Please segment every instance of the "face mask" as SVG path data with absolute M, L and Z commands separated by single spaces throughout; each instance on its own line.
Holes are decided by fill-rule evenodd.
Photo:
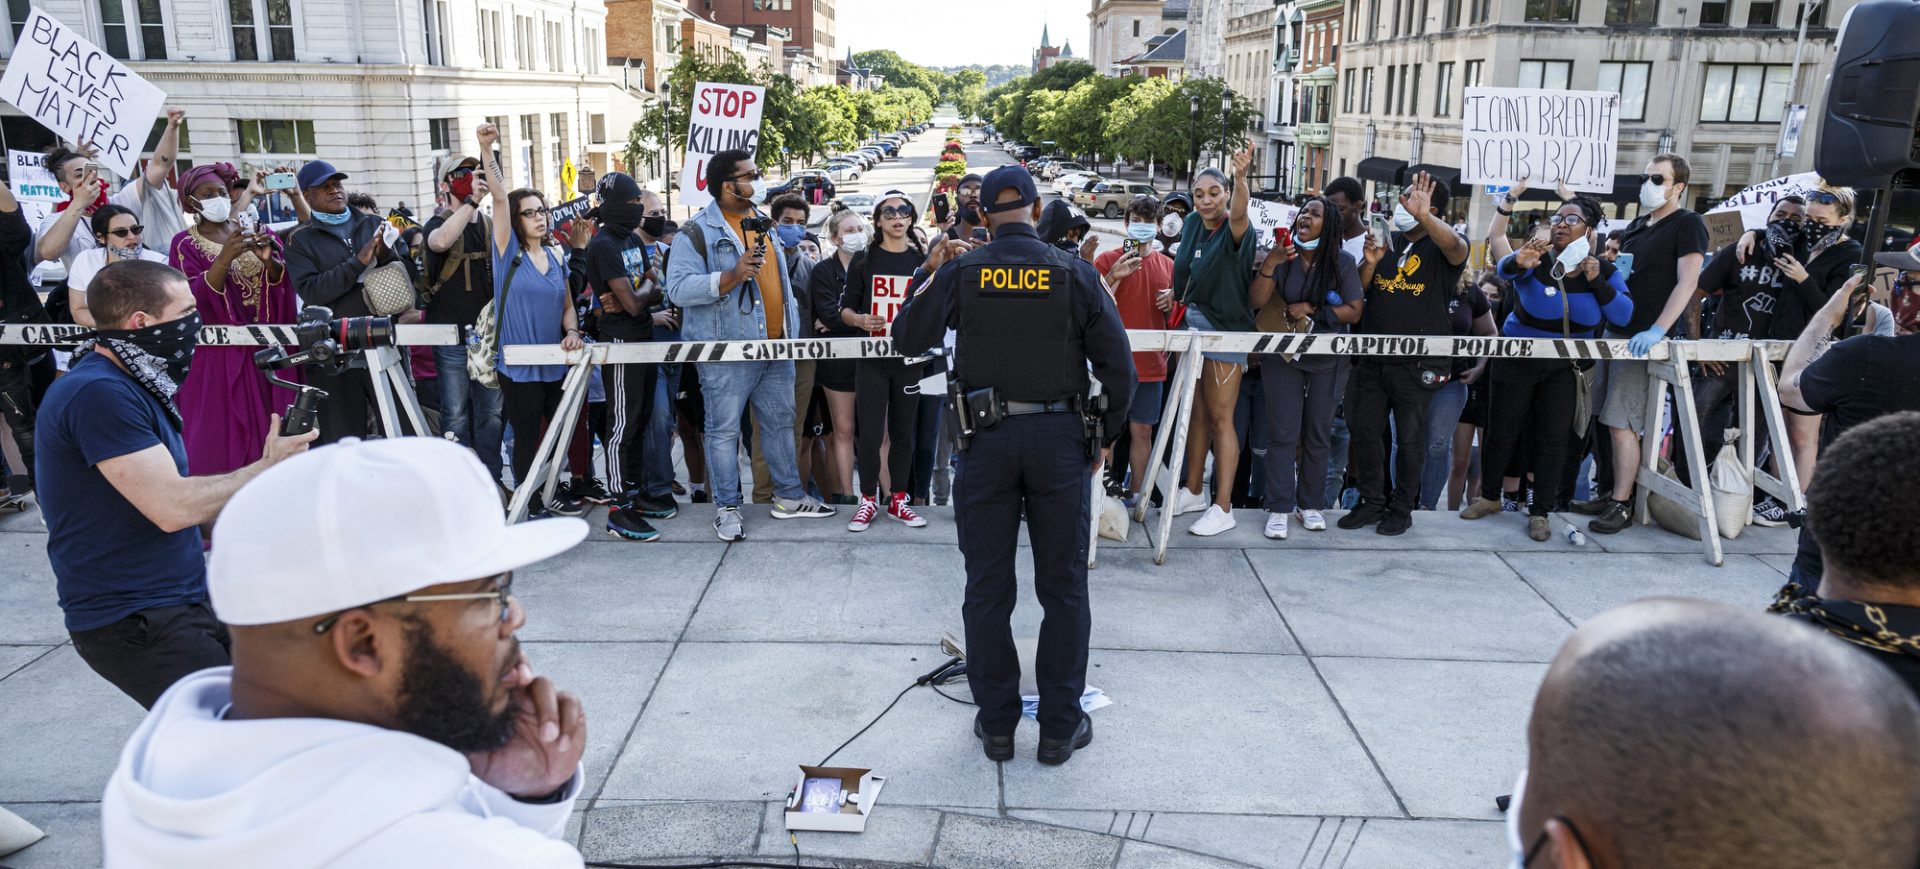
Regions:
M 349 222 L 354 212 L 349 209 L 336 214 L 315 210 L 311 211 L 313 218 L 320 223 L 335 226 L 343 225 Z
M 783 248 L 790 249 L 798 247 L 805 235 L 805 226 L 798 224 L 778 224 L 775 228 L 778 239 Z
M 471 173 L 453 179 L 448 182 L 450 194 L 453 198 L 456 204 L 466 199 L 472 195 L 474 186 L 473 175 Z
M 764 179 L 755 179 L 750 182 L 751 192 L 744 198 L 756 205 L 762 205 L 766 202 L 768 185 Z M 736 188 L 736 195 L 739 195 Z
M 1169 213 L 1160 220 L 1160 233 L 1167 236 L 1175 236 L 1180 234 L 1184 227 L 1184 218 L 1176 213 Z
M 1156 234 L 1154 224 L 1137 222 L 1127 224 L 1126 231 L 1128 238 L 1137 241 L 1145 241 L 1152 240 Z
M 1505 816 L 1505 832 L 1510 854 L 1509 869 L 1524 869 L 1526 844 L 1522 839 L 1520 824 L 1522 800 L 1527 783 L 1527 770 L 1523 767 L 1514 783 L 1509 804 Z
M 160 360 L 166 367 L 166 372 L 176 385 L 184 382 L 192 362 L 201 322 L 200 314 L 195 312 L 182 319 L 136 329 L 118 330 L 98 329 L 99 338 L 124 341 Z
M 1639 200 L 1642 207 L 1648 210 L 1656 210 L 1666 204 L 1666 188 L 1655 184 L 1650 180 L 1646 180 L 1641 186 L 1639 193 Z
M 1557 279 L 1577 270 L 1579 266 L 1590 254 L 1590 245 L 1584 234 L 1576 238 L 1565 247 L 1556 259 L 1555 267 L 1552 271 Z
M 1294 243 L 1297 248 L 1304 251 L 1311 251 L 1315 250 L 1320 246 L 1321 238 L 1317 237 L 1310 239 L 1303 239 L 1296 235 L 1294 238 Z
M 850 253 L 856 254 L 866 249 L 869 242 L 869 236 L 865 231 L 846 234 L 840 241 L 839 246 Z
M 225 223 L 231 215 L 232 200 L 225 197 L 219 197 L 202 200 L 196 200 L 200 207 L 201 218 L 205 221 L 215 223 Z
M 1395 231 L 1403 233 L 1409 232 L 1419 225 L 1418 219 L 1401 205 L 1395 204 L 1392 216 L 1392 226 Z
M 630 232 L 644 221 L 644 208 L 639 202 L 624 202 L 622 203 L 603 203 L 600 207 L 601 221 L 607 225 L 618 228 L 625 232 Z
M 659 238 L 665 233 L 667 220 L 665 215 L 651 215 L 643 218 L 640 224 L 640 230 L 651 238 Z
M 110 257 L 116 259 L 139 259 L 141 245 L 135 244 L 124 247 L 108 244 L 107 249 Z

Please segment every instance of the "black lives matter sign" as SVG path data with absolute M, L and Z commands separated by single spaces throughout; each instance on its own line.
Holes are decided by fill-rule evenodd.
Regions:
M 100 163 L 127 178 L 134 175 L 139 154 L 165 99 L 165 94 L 121 62 L 35 6 L 22 27 L 0 83 L 0 97 L 71 143 L 90 143 L 98 152 Z
M 1619 94 L 1610 92 L 1488 87 L 1466 88 L 1463 106 L 1462 181 L 1469 184 L 1508 185 L 1524 180 L 1530 187 L 1548 189 L 1563 181 L 1575 191 L 1612 191 L 1619 127 Z

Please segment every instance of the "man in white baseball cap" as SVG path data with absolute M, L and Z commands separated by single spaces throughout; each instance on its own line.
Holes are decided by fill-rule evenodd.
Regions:
M 494 483 L 470 450 L 437 438 L 398 438 L 323 447 L 280 463 L 242 488 L 219 517 L 208 581 L 213 610 L 231 631 L 233 664 L 188 675 L 162 696 L 126 746 L 101 804 L 105 859 L 108 867 L 294 866 L 359 867 L 421 866 L 580 867 L 583 858 L 561 838 L 580 786 L 586 727 L 581 703 L 534 674 L 514 635 L 526 618 L 510 591 L 514 570 L 560 554 L 584 539 L 586 524 L 570 517 L 506 525 Z

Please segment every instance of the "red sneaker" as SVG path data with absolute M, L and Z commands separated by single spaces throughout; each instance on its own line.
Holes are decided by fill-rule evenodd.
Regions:
M 909 527 L 924 527 L 928 522 L 912 510 L 909 501 L 909 493 L 899 492 L 893 495 L 887 511 L 890 516 L 902 522 Z
M 861 532 L 867 530 L 878 512 L 878 506 L 874 499 L 862 497 L 859 505 L 852 519 L 848 524 L 848 530 L 854 532 Z

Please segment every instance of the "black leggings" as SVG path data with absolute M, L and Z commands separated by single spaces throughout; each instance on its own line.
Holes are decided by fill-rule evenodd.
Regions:
M 1501 359 L 1490 362 L 1489 422 L 1483 454 L 1482 498 L 1498 501 L 1501 494 L 1503 469 L 1523 477 L 1530 470 L 1534 478 L 1534 501 L 1530 515 L 1547 516 L 1560 490 L 1560 481 L 1566 470 L 1565 456 L 1573 439 L 1573 414 L 1576 406 L 1578 383 L 1571 365 L 1564 360 Z M 1513 467 L 1512 460 L 1519 452 L 1524 435 L 1532 436 L 1532 452 L 1523 467 Z
M 563 394 L 562 380 L 517 382 L 500 373 L 498 379 L 502 394 L 502 402 L 505 420 L 512 428 L 514 439 L 511 461 L 516 487 L 527 480 L 546 424 L 558 408 Z
M 858 360 L 855 377 L 856 459 L 861 495 L 879 498 L 881 472 L 880 449 L 884 434 L 890 436 L 887 463 L 895 491 L 907 491 L 912 468 L 913 438 L 920 395 L 905 390 L 916 385 L 923 375 L 924 365 L 908 366 L 898 359 Z

